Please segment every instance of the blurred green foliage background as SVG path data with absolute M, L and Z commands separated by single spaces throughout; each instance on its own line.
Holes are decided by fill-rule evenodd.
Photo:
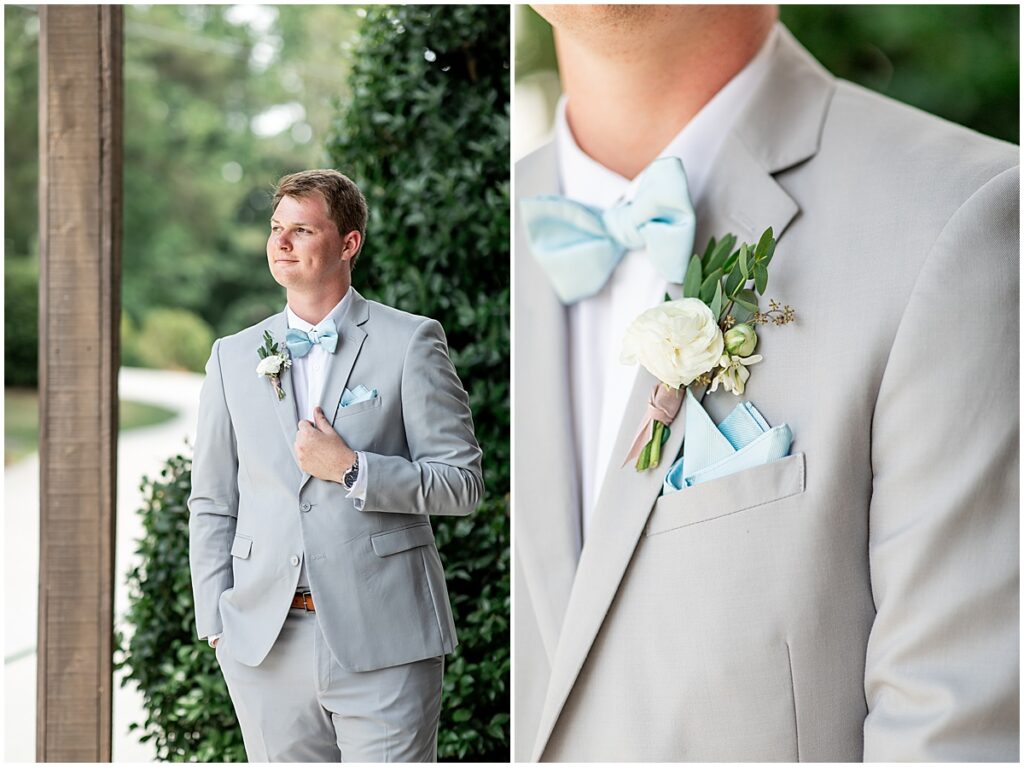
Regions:
M 835 75 L 986 134 L 1019 144 L 1019 5 L 970 5 L 786 5 L 780 7 L 780 18 L 804 47 Z M 516 81 L 534 83 L 549 102 L 557 97 L 558 89 L 551 76 L 558 71 L 550 26 L 526 5 L 517 8 Z M 547 131 L 551 125 L 518 127 L 533 136 Z
M 324 140 L 340 106 L 351 96 L 347 81 L 356 34 L 365 11 L 355 6 L 125 5 L 124 92 L 124 236 L 122 254 L 123 364 L 202 371 L 211 337 L 232 333 L 283 307 L 283 291 L 267 277 L 264 249 L 272 185 L 285 172 L 328 164 Z M 36 318 L 33 291 L 38 260 L 38 17 L 33 6 L 5 6 L 5 294 L 6 385 L 36 385 Z M 165 344 L 169 326 L 148 316 L 163 309 L 174 309 L 173 329 L 193 336 L 172 347 Z

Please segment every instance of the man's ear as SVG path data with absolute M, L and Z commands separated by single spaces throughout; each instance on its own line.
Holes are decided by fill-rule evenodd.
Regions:
M 362 239 L 360 233 L 356 230 L 352 230 L 343 236 L 343 241 L 342 260 L 350 261 L 358 254 Z

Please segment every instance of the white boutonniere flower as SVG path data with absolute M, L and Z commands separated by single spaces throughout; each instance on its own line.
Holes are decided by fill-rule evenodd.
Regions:
M 292 366 L 292 361 L 287 350 L 281 351 L 277 342 L 274 341 L 268 330 L 264 332 L 264 345 L 257 350 L 260 359 L 256 371 L 258 377 L 267 377 L 275 388 L 279 400 L 284 400 L 285 392 L 281 386 L 280 379 L 282 371 Z
M 737 396 L 743 394 L 750 372 L 747 368 L 763 359 L 761 355 L 751 355 L 759 341 L 754 326 L 769 323 L 783 325 L 795 320 L 795 310 L 771 300 L 768 313 L 758 309 L 758 295 L 763 295 L 768 283 L 768 265 L 773 257 L 776 244 L 772 229 L 767 228 L 755 246 L 744 243 L 734 250 L 738 238 L 730 233 L 720 241 L 711 238 L 703 256 L 694 255 L 689 261 L 683 285 L 683 298 L 674 300 L 667 297 L 664 303 L 643 313 L 628 327 L 624 338 L 621 360 L 624 364 L 640 364 L 659 380 L 650 398 L 643 421 L 625 462 L 635 461 L 638 472 L 655 467 L 660 461 L 662 444 L 668 439 L 670 426 L 680 409 L 685 388 L 695 383 L 705 387 L 705 394 L 716 391 L 719 385 Z
M 644 312 L 636 318 L 626 330 L 620 360 L 625 364 L 640 364 L 666 386 L 676 389 L 687 386 L 700 375 L 709 371 L 717 364 L 724 351 L 724 337 L 715 317 L 708 306 L 697 298 L 685 298 L 665 302 Z

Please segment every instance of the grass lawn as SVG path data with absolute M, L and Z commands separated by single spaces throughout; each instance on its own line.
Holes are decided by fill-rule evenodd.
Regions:
M 5 392 L 5 466 L 22 458 L 38 449 L 38 391 L 30 389 L 8 388 Z M 121 400 L 120 405 L 120 431 L 159 424 L 169 420 L 176 415 L 174 411 L 143 403 Z

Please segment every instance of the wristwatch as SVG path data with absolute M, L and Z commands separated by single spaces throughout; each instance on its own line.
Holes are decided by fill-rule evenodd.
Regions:
M 356 453 L 354 462 L 348 471 L 344 474 L 343 481 L 344 486 L 348 489 L 351 490 L 355 483 L 358 477 L 359 467 L 359 460 L 358 453 Z

